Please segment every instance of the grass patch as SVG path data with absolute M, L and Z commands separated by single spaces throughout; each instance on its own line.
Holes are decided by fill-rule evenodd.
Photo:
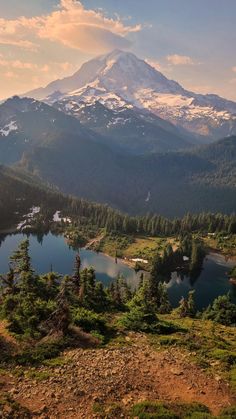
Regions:
M 45 360 L 44 363 L 45 366 L 54 367 L 60 367 L 66 365 L 70 362 L 69 360 L 64 358 L 65 357 L 55 357 L 57 358 L 49 359 Z
M 236 417 L 236 408 L 235 406 L 233 407 L 225 408 L 222 412 L 220 416 L 218 417 L 221 419 L 235 419 Z
M 137 404 L 132 407 L 130 411 L 130 415 L 132 418 L 147 419 L 178 419 L 179 417 L 168 407 L 162 403 L 155 403 L 146 401 Z
M 39 371 L 35 370 L 37 371 L 27 371 L 25 375 L 28 378 L 33 379 L 39 382 L 46 380 L 52 376 L 52 374 L 47 371 Z
M 195 319 L 185 318 L 179 319 L 175 313 L 168 315 L 158 315 L 159 319 L 171 321 L 175 326 L 181 328 L 169 336 L 155 334 L 149 337 L 150 344 L 157 350 L 163 349 L 173 345 L 189 352 L 190 360 L 202 368 L 214 374 L 218 374 L 231 383 L 232 387 L 236 389 L 236 370 L 235 366 L 236 360 L 236 352 L 235 329 L 231 327 L 222 326 L 211 321 L 206 321 L 199 319 Z
M 209 419 L 214 417 L 210 413 L 209 409 L 204 405 L 198 403 L 184 404 L 167 404 L 160 402 L 152 402 L 144 401 L 146 402 L 139 403 L 133 406 L 130 412 L 130 417 L 135 417 L 141 419 L 203 419 Z
M 93 405 L 93 413 L 100 416 L 100 417 L 104 417 L 105 413 L 105 409 L 104 405 L 100 404 L 102 403 L 95 402 Z
M 110 404 L 111 405 L 106 405 L 96 402 L 93 406 L 93 413 L 96 414 L 96 418 L 97 417 L 105 419 L 110 419 L 126 417 L 124 415 L 124 411 L 120 404 L 116 403 Z
M 111 233 L 109 234 L 108 234 L 96 245 L 94 250 L 95 250 L 111 255 L 109 256 L 118 257 L 123 257 L 127 248 L 133 243 L 133 237 L 116 233 Z
M 232 367 L 229 374 L 230 380 L 230 384 L 233 390 L 236 391 L 236 366 Z
M 215 237 L 211 237 L 207 236 L 208 237 L 203 237 L 204 243 L 210 248 L 215 249 L 228 256 L 235 256 L 236 254 L 236 235 L 234 234 L 231 235 L 229 234 L 226 235 L 221 233 L 218 233 Z

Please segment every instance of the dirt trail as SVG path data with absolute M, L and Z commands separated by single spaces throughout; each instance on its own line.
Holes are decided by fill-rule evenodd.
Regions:
M 227 385 L 218 378 L 208 377 L 199 367 L 190 363 L 188 355 L 181 353 L 178 349 L 174 348 L 160 352 L 154 351 L 149 345 L 145 336 L 133 333 L 128 339 L 127 346 L 97 349 L 77 349 L 66 352 L 65 357 L 68 363 L 59 367 L 41 368 L 40 373 L 46 372 L 50 375 L 44 380 L 40 382 L 34 379 L 20 378 L 15 380 L 11 388 L 11 393 L 15 399 L 34 413 L 33 417 L 48 418 L 54 419 L 91 418 L 97 417 L 93 412 L 93 403 L 120 403 L 127 408 L 136 403 L 145 400 L 173 402 L 200 402 L 207 405 L 215 415 L 223 408 L 233 404 L 234 400 Z
M 91 249 L 95 244 L 99 244 L 104 237 L 104 234 L 101 235 L 91 240 L 86 244 L 85 249 Z

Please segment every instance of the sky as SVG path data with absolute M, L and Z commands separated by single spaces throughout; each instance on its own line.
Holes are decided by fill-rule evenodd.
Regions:
M 187 89 L 200 93 L 214 93 L 236 101 L 236 0 L 80 0 L 0 0 L 0 99 L 22 93 L 34 88 L 47 85 L 50 81 L 70 75 L 79 69 L 82 63 L 98 55 L 106 53 L 116 48 L 129 50 L 150 63 L 169 78 L 177 81 Z

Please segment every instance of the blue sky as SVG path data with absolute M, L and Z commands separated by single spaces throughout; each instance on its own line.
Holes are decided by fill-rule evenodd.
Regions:
M 62 77 L 75 71 L 85 60 L 118 46 L 128 48 L 142 58 L 147 59 L 168 77 L 177 80 L 185 87 L 201 93 L 213 92 L 236 101 L 236 54 L 235 50 L 236 40 L 236 0 L 230 0 L 83 0 L 79 2 L 72 0 L 0 0 L 0 84 L 2 97 L 28 90 L 39 85 L 44 85 L 54 78 Z M 24 15 L 23 23 L 18 19 Z M 93 32 L 90 25 L 94 25 Z

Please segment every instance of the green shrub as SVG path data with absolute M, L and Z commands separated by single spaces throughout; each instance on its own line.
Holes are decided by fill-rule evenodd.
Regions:
M 176 405 L 176 410 L 178 413 L 180 418 L 187 419 L 208 419 L 212 418 L 212 415 L 211 415 L 209 410 L 206 406 L 199 403 L 193 402 L 195 403 L 187 404 L 182 404 Z
M 220 417 L 219 415 L 219 419 L 235 419 L 236 417 L 236 407 L 234 406 L 232 407 L 230 407 L 226 408 L 222 411 Z
M 107 329 L 106 322 L 103 316 L 92 311 L 84 308 L 80 308 L 73 311 L 73 320 L 75 324 L 76 325 L 82 328 L 83 330 L 84 331 L 88 333 L 92 331 L 96 331 L 102 334 L 106 332 Z
M 61 351 L 66 347 L 66 343 L 64 340 L 60 340 L 60 341 L 48 343 L 39 344 L 32 348 L 28 348 L 24 350 L 19 354 L 17 354 L 14 358 L 14 359 L 18 364 L 23 365 L 40 365 L 46 360 L 52 359 L 58 357 Z
M 230 366 L 231 365 L 235 365 L 236 363 L 236 352 L 232 352 L 222 349 L 216 349 L 210 352 L 211 356 L 216 359 L 221 361 Z
M 178 419 L 179 417 L 171 410 L 168 407 L 161 403 L 157 403 L 145 401 L 137 404 L 133 406 L 130 412 L 130 417 L 135 417 L 141 419 Z
M 203 319 L 208 319 L 227 326 L 235 325 L 236 323 L 236 305 L 232 302 L 229 294 L 221 296 L 220 296 L 214 300 L 213 304 L 207 308 L 207 309 L 203 314 Z
M 141 307 L 135 307 L 137 308 L 133 308 L 130 312 L 124 314 L 119 321 L 119 324 L 123 327 L 128 330 L 145 332 L 156 333 L 160 332 L 160 330 L 157 316 L 153 313 L 144 313 Z
M 213 419 L 213 417 L 210 413 L 208 408 L 203 405 L 198 403 L 186 404 L 179 404 L 167 405 L 162 403 L 158 403 L 145 401 L 137 404 L 133 406 L 130 412 L 130 417 L 136 417 L 142 419 L 204 419 Z
M 92 336 L 99 340 L 100 344 L 104 344 L 106 340 L 104 335 L 103 335 L 97 331 L 92 330 L 90 333 Z

